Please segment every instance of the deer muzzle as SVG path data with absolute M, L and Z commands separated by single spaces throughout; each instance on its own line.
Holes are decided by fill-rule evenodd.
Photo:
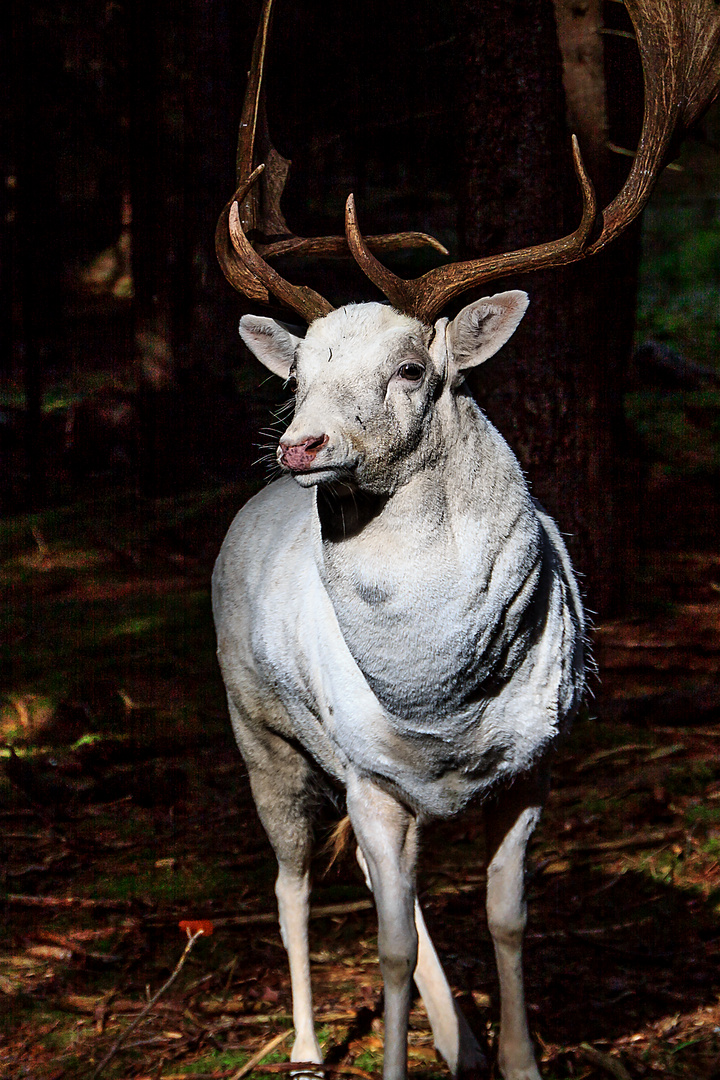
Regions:
M 326 433 L 318 436 L 313 436 L 294 443 L 280 441 L 277 454 L 279 463 L 293 472 L 301 472 L 310 470 L 314 467 L 317 454 L 328 443 L 329 437 Z

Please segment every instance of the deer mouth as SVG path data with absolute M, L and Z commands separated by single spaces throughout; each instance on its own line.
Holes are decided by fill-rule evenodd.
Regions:
M 353 487 L 357 486 L 356 473 L 361 458 L 355 457 L 336 461 L 328 460 L 309 462 L 300 467 L 290 462 L 280 461 L 281 466 L 290 473 L 295 481 L 303 487 L 307 487 L 338 483 L 346 483 Z
M 303 487 L 307 487 L 344 482 L 354 486 L 354 475 L 358 462 L 345 462 L 336 464 L 332 463 L 324 463 L 301 469 L 289 467 L 288 470 L 296 481 Z

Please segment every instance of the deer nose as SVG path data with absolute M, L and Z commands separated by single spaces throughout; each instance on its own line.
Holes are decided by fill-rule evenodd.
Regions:
M 302 471 L 310 469 L 313 465 L 317 454 L 328 442 L 330 437 L 326 434 L 310 437 L 293 443 L 281 441 L 278 448 L 278 459 L 279 463 L 294 471 Z

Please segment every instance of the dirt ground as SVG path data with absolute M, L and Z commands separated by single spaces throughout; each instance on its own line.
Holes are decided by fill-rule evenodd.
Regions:
M 291 1030 L 289 978 L 275 917 L 273 859 L 254 812 L 242 764 L 231 739 L 214 655 L 207 576 L 222 534 L 248 490 L 229 488 L 141 507 L 132 493 L 99 493 L 93 504 L 12 520 L 3 533 L 3 661 L 9 674 L 2 715 L 2 818 L 5 934 L 0 950 L 0 1075 L 14 1079 L 237 1077 L 267 1047 L 258 1075 L 285 1071 Z M 531 849 L 525 966 L 531 1030 L 545 1079 L 661 1076 L 711 1080 L 720 1076 L 720 556 L 686 548 L 646 554 L 647 602 L 634 617 L 599 625 L 594 642 L 603 680 L 554 764 L 554 790 Z M 351 855 L 328 868 L 328 856 L 319 853 L 315 870 L 312 954 L 318 1026 L 331 1074 L 377 1075 L 382 1061 L 382 1008 L 374 910 Z M 430 929 L 471 1024 L 494 1062 L 498 1015 L 497 984 L 483 909 L 483 833 L 480 809 L 426 830 L 418 885 Z M 446 1076 L 419 1001 L 412 1012 L 409 1067 L 418 1080 Z M 329 800 L 321 813 L 319 848 L 343 809 Z M 192 933 L 202 930 L 164 993 Z

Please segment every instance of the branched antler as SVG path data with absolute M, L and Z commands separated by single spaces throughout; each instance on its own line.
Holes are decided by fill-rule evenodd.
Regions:
M 248 179 L 239 189 L 230 205 L 228 223 L 230 238 L 234 249 L 244 270 L 255 277 L 284 304 L 294 310 L 309 322 L 332 311 L 332 305 L 312 289 L 305 286 L 294 286 L 289 283 L 268 264 L 253 248 L 246 236 L 241 223 L 240 212 L 240 205 L 264 171 L 264 165 L 259 165 Z
M 558 240 L 508 253 L 442 266 L 410 281 L 398 277 L 385 268 L 372 254 L 364 243 L 357 224 L 353 195 L 349 196 L 346 207 L 346 231 L 352 252 L 363 271 L 380 289 L 395 307 L 424 321 L 431 322 L 449 301 L 477 284 L 513 273 L 521 273 L 549 266 L 563 266 L 583 257 L 597 214 L 597 208 L 594 188 L 584 168 L 577 140 L 573 135 L 572 143 L 575 167 L 583 198 L 583 212 L 580 224 L 575 232 Z
M 267 302 L 271 293 L 309 321 L 332 310 L 330 304 L 311 289 L 291 286 L 264 260 L 278 254 L 340 255 L 350 251 L 363 271 L 396 308 L 429 323 L 451 299 L 476 286 L 502 276 L 567 265 L 600 251 L 629 225 L 646 205 L 657 179 L 678 141 L 714 100 L 720 88 L 720 8 L 718 0 L 625 0 L 636 34 L 644 73 L 645 107 L 640 143 L 626 182 L 617 197 L 598 215 L 593 186 L 585 170 L 577 141 L 573 136 L 573 159 L 583 198 L 581 225 L 571 234 L 555 241 L 499 255 L 441 266 L 412 281 L 394 275 L 375 257 L 378 251 L 428 245 L 447 253 L 435 239 L 416 232 L 365 238 L 361 237 L 352 194 L 346 204 L 346 239 L 339 237 L 298 238 L 289 231 L 278 205 L 290 165 L 270 144 L 262 94 L 262 76 L 272 0 L 265 0 L 243 109 L 238 146 L 238 191 L 221 215 L 216 234 L 216 247 L 223 270 L 233 286 L 250 298 Z M 254 231 L 269 238 L 267 243 L 250 243 L 247 234 Z M 254 168 L 261 153 L 264 169 Z

